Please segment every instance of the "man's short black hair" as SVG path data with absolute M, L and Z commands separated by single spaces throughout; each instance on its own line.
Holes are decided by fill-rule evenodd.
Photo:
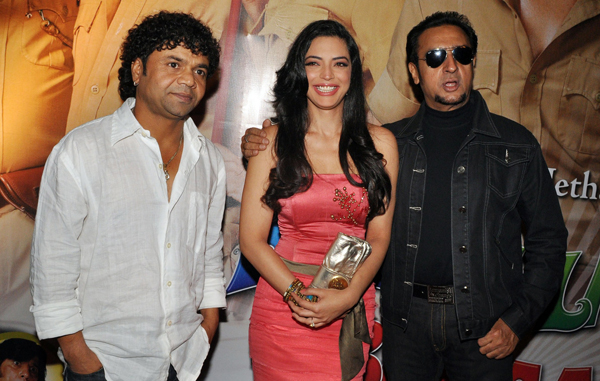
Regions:
M 131 68 L 132 64 L 136 59 L 141 58 L 144 68 L 144 74 L 148 57 L 155 51 L 170 50 L 180 46 L 187 48 L 195 55 L 201 54 L 208 58 L 209 65 L 207 74 L 209 78 L 217 69 L 219 64 L 220 48 L 210 29 L 192 15 L 178 12 L 163 12 L 146 17 L 140 24 L 130 29 L 125 41 L 122 46 L 122 53 L 120 57 L 122 64 L 119 70 L 119 93 L 122 100 L 135 96 L 136 92 L 132 77 Z
M 0 343 L 0 365 L 6 360 L 9 360 L 21 362 L 28 362 L 38 357 L 38 381 L 45 381 L 46 369 L 46 354 L 42 347 L 30 340 L 18 338 L 11 338 Z
M 467 37 L 474 56 L 476 55 L 478 41 L 477 36 L 471 24 L 466 16 L 456 12 L 436 12 L 426 18 L 410 30 L 407 36 L 406 52 L 408 61 L 418 66 L 418 58 L 419 38 L 424 31 L 431 28 L 447 25 L 453 25 L 462 29 Z

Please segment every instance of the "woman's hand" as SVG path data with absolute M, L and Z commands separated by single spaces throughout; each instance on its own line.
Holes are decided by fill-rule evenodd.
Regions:
M 348 289 L 343 290 L 329 289 L 305 288 L 301 291 L 304 295 L 314 295 L 318 297 L 318 302 L 312 302 L 304 300 L 294 293 L 293 296 L 299 306 L 294 305 L 292 301 L 287 302 L 292 310 L 292 315 L 295 320 L 312 328 L 319 328 L 329 324 L 333 321 L 339 318 L 343 318 L 356 304 L 360 298 L 353 294 L 352 290 Z

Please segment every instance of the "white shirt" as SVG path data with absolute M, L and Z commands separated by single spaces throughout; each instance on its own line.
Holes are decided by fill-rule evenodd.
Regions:
M 55 146 L 46 164 L 41 186 L 32 247 L 31 282 L 33 297 L 32 310 L 40 340 L 82 331 L 87 344 L 103 364 L 107 380 L 166 380 L 170 362 L 177 371 L 179 381 L 196 380 L 209 349 L 207 335 L 200 325 L 203 318 L 196 310 L 225 306 L 221 226 L 224 209 L 226 176 L 222 156 L 211 142 L 199 133 L 191 118 L 185 122 L 183 152 L 169 200 L 159 147 L 155 139 L 137 121 L 131 111 L 136 99 L 130 98 L 114 114 L 88 123 L 72 131 Z

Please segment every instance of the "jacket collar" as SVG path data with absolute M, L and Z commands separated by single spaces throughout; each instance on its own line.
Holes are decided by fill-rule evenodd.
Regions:
M 469 102 L 473 102 L 474 110 L 474 118 L 471 132 L 478 134 L 487 135 L 493 137 L 500 138 L 501 136 L 492 119 L 489 111 L 484 99 L 477 90 L 471 90 Z M 417 135 L 422 133 L 423 126 L 422 125 L 426 107 L 425 103 L 423 102 L 416 114 L 412 117 L 410 119 L 404 128 L 398 133 L 397 137 L 402 138 L 414 135 L 416 137 Z

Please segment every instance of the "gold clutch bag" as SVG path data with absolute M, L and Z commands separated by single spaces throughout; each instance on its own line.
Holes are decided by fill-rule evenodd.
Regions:
M 356 237 L 347 235 L 340 232 L 327 253 L 317 273 L 309 286 L 315 288 L 324 288 L 345 289 L 349 284 L 353 276 L 358 268 L 371 253 L 371 245 L 366 241 Z

